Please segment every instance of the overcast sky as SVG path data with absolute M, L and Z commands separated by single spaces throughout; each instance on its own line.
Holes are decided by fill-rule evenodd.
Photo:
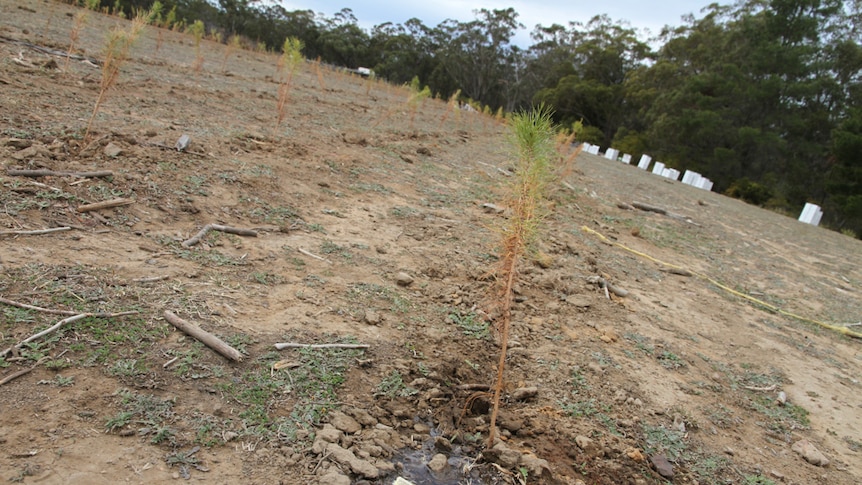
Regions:
M 411 18 L 419 18 L 425 25 L 433 27 L 448 18 L 460 21 L 469 21 L 474 19 L 473 11 L 481 8 L 496 9 L 514 8 L 519 15 L 518 20 L 527 27 L 517 35 L 517 43 L 525 47 L 531 44 L 529 34 L 537 24 L 548 26 L 554 23 L 565 25 L 570 21 L 586 22 L 595 15 L 606 14 L 614 21 L 626 20 L 637 30 L 649 29 L 651 35 L 657 35 L 665 25 L 682 26 L 681 16 L 691 13 L 700 18 L 700 9 L 709 4 L 712 0 L 664 0 L 658 3 L 640 0 L 614 0 L 594 1 L 574 0 L 498 1 L 469 1 L 446 0 L 385 2 L 369 0 L 281 0 L 282 5 L 289 10 L 310 9 L 329 17 L 345 7 L 351 8 L 361 27 L 367 29 L 385 22 L 402 23 Z

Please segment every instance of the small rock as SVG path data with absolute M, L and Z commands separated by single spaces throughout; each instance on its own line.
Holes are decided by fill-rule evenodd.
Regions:
M 551 478 L 552 474 L 548 461 L 540 458 L 530 453 L 525 453 L 520 458 L 520 466 L 527 469 L 528 475 L 531 479 L 536 478 L 544 478 L 546 479 Z
M 366 310 L 363 317 L 364 322 L 370 325 L 379 325 L 381 321 L 381 317 L 376 311 L 372 310 Z
M 418 148 L 417 148 L 416 152 L 419 154 L 429 156 L 432 154 L 430 150 L 426 147 L 422 146 Z
M 636 462 L 640 463 L 645 461 L 646 459 L 640 450 L 636 448 L 628 448 L 625 452 L 627 456 Z
M 448 458 L 443 453 L 438 453 L 433 456 L 431 460 L 427 464 L 427 466 L 432 472 L 439 473 L 448 468 Z
M 803 439 L 793 444 L 791 448 L 793 451 L 799 454 L 808 462 L 816 466 L 824 467 L 828 465 L 829 461 L 822 452 L 821 452 L 808 440 Z
M 538 387 L 525 387 L 514 390 L 512 394 L 512 399 L 515 401 L 525 401 L 532 398 L 536 397 L 538 393 Z
M 670 479 L 674 477 L 673 465 L 668 461 L 667 457 L 663 454 L 656 455 L 650 456 L 650 461 L 659 475 L 665 478 Z
M 590 438 L 582 435 L 578 435 L 575 439 L 576 443 L 578 447 L 585 451 L 591 451 L 594 447 L 594 441 Z
M 321 485 L 350 485 L 351 481 L 349 477 L 340 473 L 335 469 L 330 469 L 325 475 L 321 476 L 318 482 Z
M 431 428 L 427 425 L 423 423 L 415 423 L 413 426 L 414 431 L 420 434 L 429 434 Z
M 446 438 L 441 436 L 437 436 L 434 440 L 434 446 L 438 451 L 445 452 L 451 452 L 452 448 L 451 442 Z
M 329 443 L 326 447 L 325 451 L 329 453 L 332 459 L 343 466 L 349 467 L 354 473 L 368 479 L 375 479 L 379 477 L 380 473 L 378 469 L 371 463 L 356 457 L 354 453 L 334 443 Z
M 119 146 L 111 142 L 106 145 L 103 150 L 103 154 L 108 157 L 113 158 L 117 157 L 123 153 L 123 149 Z
M 177 140 L 175 147 L 177 151 L 182 151 L 189 147 L 190 142 L 190 138 L 188 135 L 184 134 Z
M 32 140 L 24 139 L 11 138 L 4 140 L 4 145 L 13 148 L 17 150 L 21 150 L 32 146 Z
M 397 477 L 393 483 L 393 485 L 414 485 L 413 483 L 399 476 L 400 477 Z
M 776 403 L 781 406 L 785 405 L 787 400 L 787 396 L 785 392 L 784 391 L 780 391 L 777 396 L 776 399 Z
M 332 411 L 330 414 L 330 423 L 338 430 L 348 434 L 354 434 L 362 429 L 362 427 L 355 419 L 340 411 Z
M 227 442 L 231 441 L 237 438 L 239 435 L 238 433 L 230 431 L 228 431 L 223 434 L 223 439 Z
M 566 297 L 566 302 L 575 306 L 579 308 L 587 308 L 591 306 L 591 299 L 583 295 L 570 295 Z
M 485 203 L 481 206 L 485 212 L 499 214 L 504 213 L 505 209 L 494 204 L 490 203 Z
M 484 450 L 482 454 L 485 459 L 491 462 L 496 463 L 506 469 L 511 469 L 519 464 L 521 457 L 521 453 L 510 448 L 502 442 L 498 442 L 493 448 Z
M 414 279 L 410 275 L 405 272 L 399 272 L 396 276 L 396 283 L 400 286 L 408 286 L 413 283 Z

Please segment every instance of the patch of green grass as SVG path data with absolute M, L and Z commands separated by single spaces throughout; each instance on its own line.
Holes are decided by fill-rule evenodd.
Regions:
M 350 185 L 351 189 L 357 192 L 367 192 L 371 191 L 376 192 L 383 194 L 390 194 L 392 190 L 380 184 L 374 183 L 355 183 Z
M 117 393 L 120 399 L 120 412 L 106 421 L 105 427 L 110 432 L 132 424 L 140 425 L 147 428 L 153 436 L 152 443 L 158 443 L 173 438 L 173 431 L 168 429 L 168 423 L 173 421 L 174 417 L 173 407 L 174 399 L 162 399 L 153 395 L 136 394 L 126 390 L 122 390 Z
M 31 323 L 36 321 L 35 311 L 14 307 L 3 307 L 3 314 L 8 323 Z
M 686 363 L 678 356 L 672 352 L 668 351 L 664 351 L 656 357 L 660 364 L 667 369 L 671 369 L 672 370 L 681 368 L 686 367 Z
M 489 329 L 490 327 L 489 323 L 485 321 L 474 312 L 464 313 L 459 310 L 452 310 L 447 317 L 447 321 L 456 325 L 460 329 L 462 334 L 475 339 L 487 339 L 490 335 Z
M 419 214 L 419 211 L 417 209 L 407 206 L 396 206 L 389 209 L 389 215 L 393 217 L 400 218 L 408 218 Z
M 768 396 L 756 395 L 750 402 L 750 407 L 768 418 L 767 422 L 757 421 L 757 424 L 777 433 L 788 434 L 795 430 L 808 428 L 810 424 L 808 416 L 809 412 L 800 406 L 787 402 L 783 405 L 778 404 L 775 400 Z
M 629 333 L 624 335 L 625 339 L 633 343 L 636 348 L 645 354 L 649 356 L 653 355 L 655 351 L 655 347 L 650 342 L 650 338 L 634 333 Z
M 417 389 L 407 386 L 403 381 L 403 376 L 396 370 L 392 370 L 378 385 L 375 392 L 375 396 L 386 396 L 391 398 L 402 397 L 408 397 L 418 393 Z
M 590 399 L 588 400 L 580 401 L 572 403 L 568 402 L 562 402 L 559 404 L 562 410 L 568 415 L 575 418 L 582 417 L 590 417 L 598 413 L 595 399 Z
M 645 450 L 648 455 L 663 453 L 667 456 L 670 461 L 675 462 L 679 460 L 686 449 L 686 445 L 683 440 L 685 434 L 678 430 L 670 429 L 660 426 L 652 426 L 644 423 L 643 428 L 643 435 L 645 443 Z
M 110 366 L 107 371 L 109 375 L 117 377 L 134 377 L 146 374 L 148 371 L 144 363 L 136 359 L 119 359 Z
M 74 376 L 67 377 L 57 374 L 54 379 L 50 380 L 41 380 L 36 383 L 38 384 L 47 385 L 51 385 L 57 387 L 68 387 L 74 385 Z
M 279 284 L 284 282 L 284 278 L 280 275 L 276 274 L 266 271 L 255 271 L 250 274 L 249 278 L 259 284 L 266 286 L 270 286 Z

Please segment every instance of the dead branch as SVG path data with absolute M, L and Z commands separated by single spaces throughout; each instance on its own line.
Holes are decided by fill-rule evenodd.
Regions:
M 56 331 L 65 325 L 82 319 L 88 317 L 98 317 L 109 318 L 119 316 L 129 315 L 139 313 L 136 311 L 126 311 L 128 312 L 110 313 L 89 313 L 77 314 L 61 320 L 54 325 L 42 331 L 27 338 L 11 347 L 8 348 L 0 352 L 0 357 L 6 356 L 10 353 L 17 351 L 23 345 Z
M 214 230 L 238 235 L 242 236 L 257 237 L 257 232 L 252 230 L 233 227 L 215 224 L 206 224 L 196 235 L 182 243 L 182 247 L 190 247 L 196 244 L 198 244 L 207 233 Z
M 0 36 L 0 42 L 4 42 L 17 45 L 23 46 L 42 53 L 60 57 L 67 57 L 73 60 L 80 60 L 89 62 L 95 65 L 95 67 L 100 67 L 101 61 L 97 59 L 69 53 L 45 47 L 27 42 L 3 36 Z
M 644 211 L 653 212 L 694 225 L 695 226 L 700 227 L 700 224 L 695 223 L 691 218 L 678 214 L 673 213 L 663 208 L 635 201 L 630 205 Z
M 32 366 L 28 368 L 18 371 L 7 376 L 0 381 L 0 386 L 4 385 L 9 382 L 20 377 L 29 373 L 44 362 L 46 360 L 50 358 L 46 356 L 40 359 Z
M 657 214 L 667 215 L 667 211 L 662 208 L 635 201 L 631 203 L 631 207 L 632 206 L 641 210 L 645 211 L 659 213 Z
M 603 289 L 604 289 L 606 297 L 610 300 L 609 291 L 619 297 L 626 297 L 630 293 L 626 290 L 620 287 L 610 283 L 604 278 L 599 276 L 594 275 L 587 278 L 588 282 L 596 285 Z
M 133 282 L 138 283 L 147 283 L 160 281 L 164 280 L 169 279 L 169 275 L 161 275 L 163 276 L 158 276 L 141 278 L 132 280 Z
M 668 273 L 682 276 L 689 277 L 693 276 L 693 273 L 687 270 L 682 268 L 677 268 L 671 267 L 669 268 L 659 268 L 660 271 Z
M 303 254 L 316 259 L 329 263 L 331 263 L 329 260 L 322 257 L 314 254 L 301 248 L 298 248 L 298 251 Z
M 18 302 L 1 297 L 0 298 L 0 303 L 2 303 L 20 308 L 26 309 L 52 314 L 64 315 L 71 316 L 79 314 L 73 311 L 49 309 L 30 305 Z
M 0 236 L 5 235 L 39 235 L 71 230 L 72 228 L 68 226 L 59 227 L 41 230 L 25 231 L 0 231 Z
M 743 388 L 751 391 L 760 392 L 769 392 L 774 390 L 778 387 L 774 383 L 773 385 L 762 387 L 742 386 Z
M 77 208 L 77 212 L 82 213 L 101 210 L 115 207 L 129 205 L 134 203 L 134 200 L 122 198 L 118 198 L 109 200 L 91 204 L 82 205 Z
M 485 384 L 462 384 L 457 386 L 458 390 L 477 391 L 489 391 L 492 386 Z
M 196 325 L 182 319 L 175 314 L 166 310 L 163 317 L 170 323 L 180 330 L 200 341 L 227 359 L 240 362 L 244 359 L 240 352 L 217 337 L 207 332 Z
M 291 348 L 303 348 L 318 349 L 329 348 L 352 349 L 368 349 L 370 346 L 366 344 L 312 344 L 290 343 L 275 343 L 275 349 L 280 350 Z
M 7 175 L 12 176 L 35 177 L 54 176 L 70 176 L 82 178 L 94 178 L 113 177 L 113 171 L 99 171 L 87 172 L 65 171 L 56 171 L 44 169 L 40 170 L 7 169 Z

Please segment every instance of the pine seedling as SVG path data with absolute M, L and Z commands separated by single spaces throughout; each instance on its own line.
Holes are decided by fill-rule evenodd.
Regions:
M 278 114 L 276 131 L 286 116 L 286 107 L 289 91 L 292 81 L 294 75 L 304 59 L 302 55 L 303 43 L 300 39 L 293 37 L 289 37 L 285 39 L 283 47 L 283 53 L 279 60 L 280 70 L 287 70 L 286 74 L 281 77 L 278 93 Z
M 75 15 L 73 25 L 70 34 L 70 42 L 68 52 L 64 61 L 63 72 L 65 76 L 68 72 L 68 65 L 71 56 L 79 39 L 81 29 L 82 29 L 86 22 L 87 18 L 87 11 L 80 11 Z
M 421 105 L 424 104 L 424 100 L 431 96 L 430 88 L 426 86 L 420 89 L 421 85 L 418 76 L 414 76 L 410 84 L 410 90 L 407 102 L 410 120 L 409 125 L 411 130 L 413 130 L 416 113 Z
M 87 9 L 97 12 L 99 11 L 100 5 L 100 0 L 86 0 L 85 4 Z
M 512 316 L 513 288 L 517 279 L 519 263 L 525 255 L 534 250 L 541 223 L 547 214 L 546 190 L 553 177 L 552 163 L 555 157 L 551 111 L 541 106 L 529 112 L 518 113 L 513 116 L 511 126 L 512 143 L 517 155 L 517 170 L 511 187 L 509 207 L 513 213 L 502 233 L 500 265 L 497 269 L 497 294 L 494 300 L 500 309 L 500 315 L 495 323 L 500 336 L 500 351 L 496 382 L 493 388 L 493 405 L 490 423 L 488 447 L 494 446 L 495 428 L 503 382 L 508 339 Z
M 450 113 L 453 113 L 456 120 L 456 122 L 460 124 L 460 114 L 459 97 L 462 90 L 458 89 L 450 96 L 448 100 L 446 109 L 443 115 L 440 120 L 438 127 L 442 127 L 443 124 L 447 119 Z
M 229 39 L 226 44 L 225 48 L 223 61 L 221 69 L 222 73 L 226 73 L 226 63 L 232 52 L 240 48 L 241 46 L 241 39 L 239 35 L 233 34 Z
M 326 91 L 327 87 L 325 82 L 321 67 L 321 59 L 319 55 L 314 62 L 314 67 L 317 78 L 320 86 L 323 91 Z
M 121 68 L 128 59 L 130 50 L 141 31 L 146 26 L 148 15 L 137 15 L 127 30 L 115 28 L 110 31 L 107 39 L 101 73 L 100 88 L 95 105 L 84 134 L 82 146 L 86 147 L 92 124 L 110 89 L 115 85 L 120 73 Z
M 193 64 L 193 69 L 195 73 L 199 73 L 202 69 L 204 61 L 201 49 L 201 43 L 205 34 L 205 26 L 203 22 L 197 19 L 187 30 L 192 34 L 195 42 L 195 60 Z

